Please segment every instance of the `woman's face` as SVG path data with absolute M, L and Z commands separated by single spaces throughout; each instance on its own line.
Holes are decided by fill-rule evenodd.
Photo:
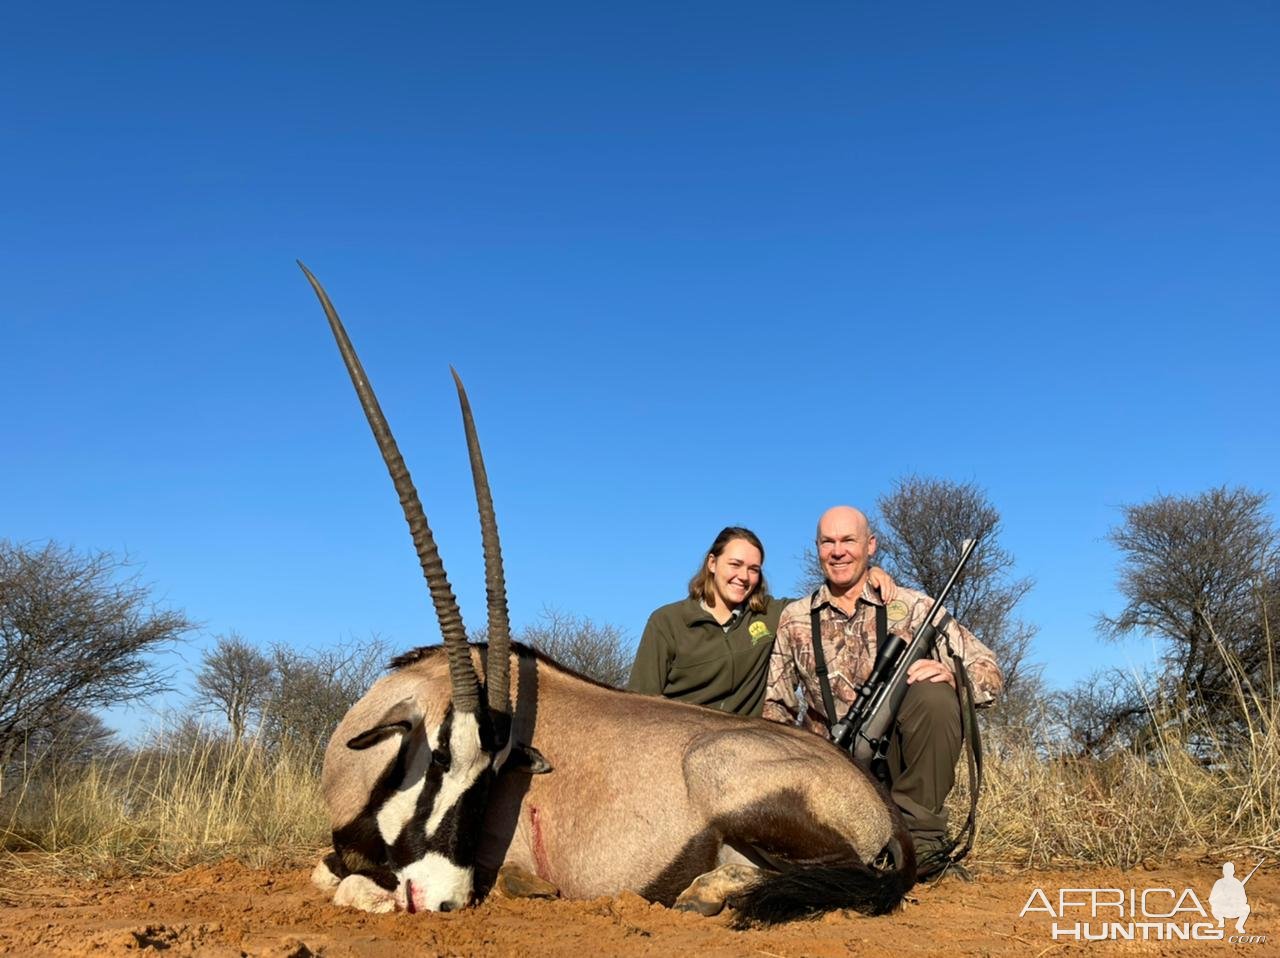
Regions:
M 760 551 L 746 539 L 733 539 L 725 547 L 720 556 L 708 555 L 707 566 L 713 577 L 713 589 L 720 601 L 730 609 L 744 603 L 759 585 L 763 558 Z

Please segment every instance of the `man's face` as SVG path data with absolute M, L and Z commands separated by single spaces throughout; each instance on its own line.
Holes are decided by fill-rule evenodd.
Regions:
M 855 513 L 838 513 L 824 516 L 819 527 L 817 544 L 820 561 L 827 581 L 833 587 L 843 590 L 861 581 L 867 573 L 870 558 L 876 551 L 876 541 L 863 519 Z

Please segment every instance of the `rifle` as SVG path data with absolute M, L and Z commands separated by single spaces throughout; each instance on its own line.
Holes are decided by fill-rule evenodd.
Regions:
M 1258 862 L 1248 875 L 1241 883 L 1242 886 L 1248 882 L 1253 876 L 1253 875 L 1258 869 L 1266 860 L 1265 858 Z
M 832 741 L 870 769 L 882 782 L 889 783 L 887 758 L 891 728 L 907 691 L 907 674 L 909 666 L 933 652 L 938 625 L 934 620 L 980 539 L 975 538 L 964 541 L 961 556 L 941 593 L 937 596 L 929 613 L 908 643 L 896 635 L 889 635 L 877 653 L 875 664 L 866 681 L 858 688 L 855 699 L 843 718 L 831 728 Z

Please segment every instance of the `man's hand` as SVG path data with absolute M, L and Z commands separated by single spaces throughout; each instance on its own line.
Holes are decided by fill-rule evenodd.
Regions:
M 878 566 L 874 566 L 869 571 L 869 584 L 877 590 L 885 603 L 891 602 L 896 597 L 897 587 L 893 579 L 885 570 Z
M 948 666 L 936 660 L 925 658 L 912 663 L 907 672 L 907 684 L 911 685 L 917 682 L 926 681 L 937 683 L 944 682 L 955 688 L 955 680 L 952 672 Z

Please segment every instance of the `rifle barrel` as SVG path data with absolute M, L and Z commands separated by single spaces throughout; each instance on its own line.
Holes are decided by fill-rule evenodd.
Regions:
M 929 613 L 916 634 L 921 636 L 927 628 L 933 625 L 937 613 L 943 606 L 956 581 L 961 574 L 970 555 L 976 547 L 980 540 L 980 536 L 965 540 L 962 544 L 962 553 L 945 586 L 935 599 Z

